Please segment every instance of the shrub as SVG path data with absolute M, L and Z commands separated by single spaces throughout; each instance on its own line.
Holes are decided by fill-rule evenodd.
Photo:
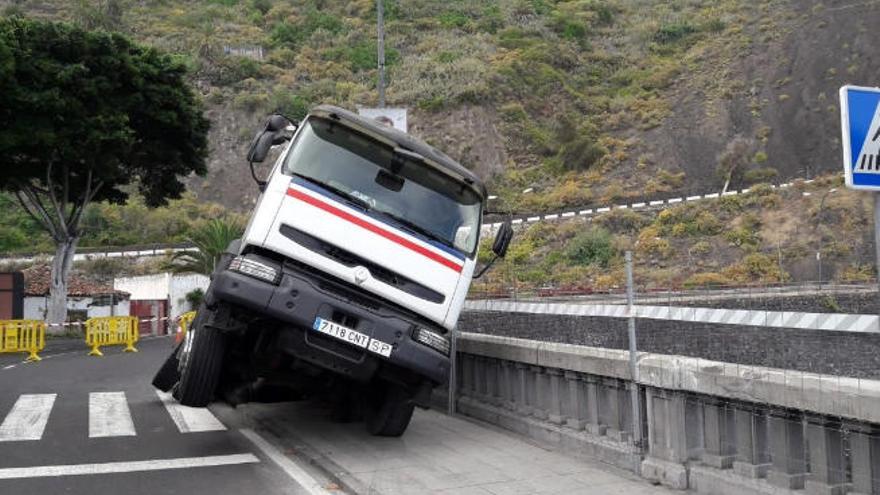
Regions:
M 611 231 L 617 233 L 628 233 L 637 232 L 650 223 L 649 219 L 630 209 L 615 209 L 597 218 L 597 222 Z
M 774 179 L 778 176 L 778 171 L 771 167 L 764 167 L 746 171 L 743 175 L 743 180 L 748 183 L 761 183 L 770 181 Z
M 739 262 L 725 268 L 722 273 L 730 279 L 737 282 L 760 282 L 769 283 L 782 282 L 788 279 L 788 275 L 781 269 L 776 260 L 764 254 L 758 253 L 753 253 L 746 256 Z
M 301 96 L 282 89 L 273 93 L 269 103 L 272 110 L 277 111 L 291 119 L 298 120 L 302 120 L 307 114 L 310 108 L 309 103 Z
M 666 240 L 661 238 L 659 229 L 655 226 L 648 226 L 640 231 L 636 244 L 636 248 L 637 252 L 649 255 L 658 256 L 662 258 L 666 258 L 673 252 L 670 243 Z
M 680 23 L 666 24 L 657 29 L 653 37 L 653 41 L 660 44 L 669 44 L 677 42 L 698 31 L 696 27 L 686 22 L 682 22 Z
M 470 19 L 468 16 L 460 12 L 453 12 L 445 12 L 440 15 L 438 19 L 441 26 L 447 29 L 458 28 L 463 28 L 469 23 Z
M 595 264 L 603 267 L 607 267 L 610 261 L 616 254 L 611 234 L 605 229 L 600 227 L 594 227 L 589 230 L 576 235 L 567 245 L 565 249 L 566 256 L 571 262 L 583 265 L 588 265 Z

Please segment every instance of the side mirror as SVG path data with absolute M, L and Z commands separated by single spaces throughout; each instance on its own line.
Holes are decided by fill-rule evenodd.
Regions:
M 513 236 L 513 230 L 511 222 L 508 220 L 501 224 L 493 242 L 492 251 L 495 256 L 476 274 L 472 277 L 477 280 L 489 270 L 496 260 L 505 256 Z
M 287 137 L 280 133 L 291 123 L 287 118 L 277 114 L 274 114 L 268 118 L 262 130 L 256 134 L 250 145 L 247 156 L 247 160 L 252 163 L 260 163 L 264 161 L 269 151 L 273 145 L 281 144 L 287 140 Z
M 501 224 L 493 242 L 492 251 L 497 257 L 504 258 L 511 242 L 513 234 L 513 230 L 510 221 L 506 221 Z
M 267 156 L 275 140 L 275 133 L 267 130 L 263 130 L 254 137 L 247 155 L 248 162 L 257 163 L 263 162 Z

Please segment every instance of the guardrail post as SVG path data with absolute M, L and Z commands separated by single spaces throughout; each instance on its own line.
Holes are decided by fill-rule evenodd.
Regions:
M 532 415 L 539 419 L 547 419 L 548 415 L 547 406 L 547 396 L 548 389 L 547 376 L 541 366 L 532 366 L 531 368 L 533 379 L 531 390 L 534 398 L 532 411 Z
M 481 356 L 475 356 L 474 361 L 474 381 L 475 385 L 474 390 L 474 395 L 476 399 L 483 402 L 487 402 L 486 385 L 486 358 Z
M 550 382 L 550 386 L 548 391 L 549 399 L 549 413 L 548 418 L 550 422 L 557 424 L 561 424 L 565 422 L 565 417 L 562 411 L 563 398 L 562 389 L 562 371 L 555 368 L 548 368 L 547 372 Z
M 496 406 L 500 406 L 502 403 L 501 397 L 500 376 L 500 360 L 493 358 L 487 360 L 486 365 L 486 382 L 487 399 L 489 403 Z
M 578 373 L 566 370 L 564 376 L 568 383 L 569 400 L 568 401 L 568 417 L 566 422 L 567 426 L 578 431 L 584 430 L 587 423 L 587 408 L 585 388 L 584 384 L 579 378 Z
M 591 375 L 586 375 L 586 383 L 588 431 L 594 435 L 601 436 L 605 434 L 606 426 L 602 424 L 601 420 L 599 404 L 599 381 L 598 377 Z
M 694 414 L 695 410 L 688 403 L 687 396 L 681 392 L 645 387 L 648 416 L 648 454 L 641 466 L 641 475 L 650 480 L 654 480 L 670 487 L 683 490 L 688 488 L 688 469 L 686 464 L 690 456 L 693 438 L 688 435 L 688 431 L 700 428 L 699 419 L 700 415 Z
M 846 478 L 846 472 L 841 427 L 840 423 L 828 423 L 822 417 L 809 418 L 806 429 L 810 458 L 810 474 L 805 483 L 805 487 L 808 493 L 835 495 L 845 495 L 849 488 Z
M 804 446 L 803 425 L 801 419 L 794 414 L 782 411 L 771 413 L 768 425 L 769 429 L 770 448 L 772 463 L 767 479 L 773 485 L 789 489 L 803 489 L 806 467 Z
M 513 411 L 516 407 L 516 392 L 518 383 L 517 380 L 516 368 L 513 362 L 505 360 L 503 362 L 504 386 L 504 407 L 509 410 Z
M 767 420 L 765 411 L 755 408 L 749 409 L 739 408 L 735 410 L 736 438 L 736 459 L 733 464 L 734 472 L 738 475 L 754 479 L 766 477 L 767 471 L 770 465 L 769 460 L 767 440 Z
M 712 400 L 703 403 L 704 449 L 701 459 L 704 464 L 721 469 L 728 469 L 732 467 L 735 453 L 734 437 L 735 433 L 735 427 L 732 415 L 732 410 L 716 401 Z
M 621 396 L 617 380 L 601 380 L 600 390 L 601 392 L 600 415 L 602 424 L 606 426 L 605 435 L 619 441 L 628 441 L 628 432 L 624 431 L 622 427 L 621 416 Z
M 880 435 L 869 426 L 857 426 L 850 434 L 850 438 L 852 465 L 852 487 L 855 493 L 863 495 L 880 495 Z
M 519 362 L 514 363 L 518 373 L 518 399 L 517 410 L 520 414 L 528 416 L 531 412 L 530 401 L 530 394 L 529 365 Z

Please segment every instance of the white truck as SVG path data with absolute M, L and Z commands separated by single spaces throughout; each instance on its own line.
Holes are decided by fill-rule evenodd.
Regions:
M 487 189 L 475 175 L 444 154 L 412 136 L 337 107 L 319 105 L 299 125 L 275 114 L 255 137 L 248 155 L 251 171 L 262 193 L 241 239 L 232 243 L 217 264 L 204 300 L 186 336 L 152 381 L 187 406 L 203 407 L 218 397 L 232 404 L 278 398 L 325 396 L 335 402 L 340 418 L 364 417 L 369 433 L 397 437 L 406 430 L 415 405 L 428 408 L 432 389 L 447 381 L 450 365 L 450 333 L 456 326 L 474 271 Z M 253 163 L 263 161 L 272 146 L 288 142 L 265 182 L 253 172 Z M 513 233 L 509 222 L 499 228 L 492 248 L 496 258 L 504 256 Z

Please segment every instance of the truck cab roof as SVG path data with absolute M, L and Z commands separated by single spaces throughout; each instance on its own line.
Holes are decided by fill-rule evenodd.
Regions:
M 380 123 L 373 119 L 364 117 L 342 108 L 330 105 L 320 105 L 312 109 L 309 115 L 332 119 L 340 122 L 345 125 L 392 142 L 395 146 L 420 155 L 436 168 L 471 185 L 484 201 L 487 195 L 485 184 L 471 171 L 442 152 L 413 136 L 397 129 Z

